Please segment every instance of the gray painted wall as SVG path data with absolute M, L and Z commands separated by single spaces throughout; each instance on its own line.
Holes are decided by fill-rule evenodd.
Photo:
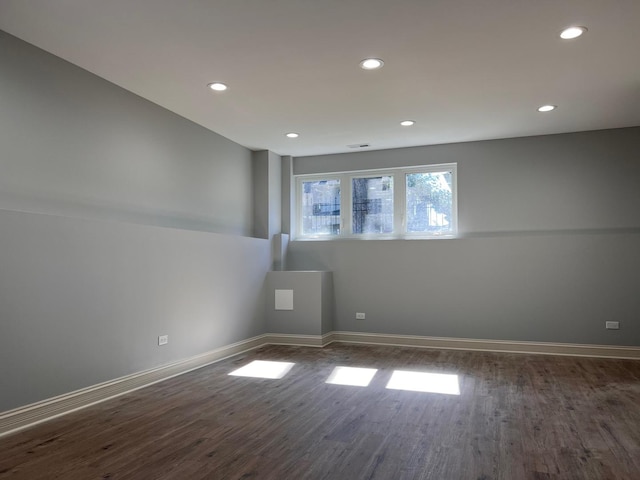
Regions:
M 264 278 L 270 266 L 271 245 L 267 240 L 249 238 L 253 227 L 251 151 L 0 31 L 0 365 L 0 411 L 16 407 L 208 351 L 264 332 Z M 157 335 L 169 334 L 169 345 L 157 347 Z
M 293 158 L 290 156 L 283 156 L 281 160 L 281 220 L 282 232 L 290 235 L 292 231 L 292 225 L 291 210 L 292 205 L 295 201 L 295 187 L 292 185 L 293 181 Z
M 253 181 L 254 237 L 270 239 L 276 234 L 281 232 L 281 217 L 282 213 L 281 200 L 281 157 L 272 152 L 265 150 L 252 152 L 253 172 Z
M 282 232 L 282 195 L 281 191 L 282 171 L 282 160 L 280 156 L 270 151 L 268 153 L 269 168 L 268 177 L 268 194 L 269 216 L 269 238 L 272 239 L 274 235 L 278 234 Z
M 253 196 L 253 236 L 257 238 L 269 239 L 269 222 L 270 218 L 269 209 L 269 152 L 265 150 L 252 152 L 252 174 Z
M 319 271 L 272 271 L 267 273 L 265 312 L 267 331 L 271 333 L 299 334 L 304 335 L 321 335 L 330 332 L 333 328 L 333 294 L 332 273 Z M 275 289 L 293 290 L 293 310 L 275 310 Z
M 524 231 L 588 229 L 640 228 L 640 215 L 633 213 L 640 211 L 640 127 L 558 135 L 396 149 L 312 157 L 294 158 L 294 175 L 302 174 L 458 162 L 459 230 L 461 234 Z
M 289 245 L 288 269 L 333 270 L 334 276 L 337 330 L 491 339 L 630 345 L 640 345 L 640 214 L 640 128 L 501 140 L 293 159 L 296 174 L 453 162 L 458 162 L 458 195 L 461 238 L 448 240 L 314 241 L 292 241 Z M 621 321 L 621 331 L 604 330 L 605 320 Z M 366 321 L 355 321 L 355 311 L 367 313 Z
M 251 151 L 58 58 L 0 31 L 0 208 L 30 212 L 52 213 L 243 235 L 252 235 Z
M 270 259 L 270 246 L 266 240 L 193 231 L 0 210 L 0 357 L 1 411 L 205 352 L 265 332 L 263 284 Z M 158 347 L 156 337 L 169 334 L 169 345 Z

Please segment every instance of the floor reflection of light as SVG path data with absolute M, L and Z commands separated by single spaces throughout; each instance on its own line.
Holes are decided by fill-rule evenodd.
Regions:
M 378 369 L 351 367 L 336 366 L 333 370 L 329 377 L 325 383 L 343 385 L 360 386 L 364 387 L 368 386 Z
M 405 390 L 421 392 L 436 393 L 454 395 L 460 395 L 458 375 L 450 374 L 442 374 L 395 370 L 391 378 L 386 387 L 388 389 Z
M 251 377 L 271 379 L 281 379 L 288 373 L 295 364 L 286 362 L 268 361 L 256 360 L 228 374 L 234 376 Z

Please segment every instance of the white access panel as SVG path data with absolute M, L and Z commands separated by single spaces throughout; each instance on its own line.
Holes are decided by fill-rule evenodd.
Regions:
M 275 310 L 293 310 L 293 290 L 289 289 L 285 290 L 275 289 Z

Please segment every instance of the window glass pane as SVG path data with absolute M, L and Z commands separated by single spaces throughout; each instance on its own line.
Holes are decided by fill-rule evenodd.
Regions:
M 354 178 L 352 181 L 352 233 L 356 234 L 393 233 L 393 176 L 378 176 L 373 177 Z
M 308 181 L 302 182 L 302 222 L 301 229 L 302 235 L 338 235 L 340 231 L 340 181 L 336 179 L 332 180 L 326 180 Z
M 422 232 L 432 235 L 453 233 L 453 223 L 452 212 L 453 206 L 452 183 L 452 172 L 432 172 L 430 173 L 412 173 L 406 175 L 406 214 L 407 224 L 406 229 L 408 233 Z

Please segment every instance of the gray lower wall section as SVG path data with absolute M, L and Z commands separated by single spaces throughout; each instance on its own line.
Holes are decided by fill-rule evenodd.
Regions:
M 320 271 L 272 271 L 267 273 L 265 312 L 267 331 L 271 333 L 277 333 L 311 335 L 320 335 L 328 333 L 333 330 L 334 308 L 332 272 Z M 275 290 L 293 290 L 293 310 L 275 310 L 275 294 Z
M 6 211 L 0 210 L 0 365 L 0 411 L 6 410 L 212 350 L 265 332 L 263 284 L 270 262 L 270 243 L 266 240 L 185 230 Z M 158 347 L 156 337 L 169 334 L 169 345 Z
M 445 240 L 291 242 L 289 246 L 289 269 L 333 269 L 336 309 L 335 330 L 447 337 L 640 346 L 640 234 L 594 234 L 572 235 L 551 235 L 512 236 Z M 606 320 L 620 320 L 621 330 L 605 330 Z M 366 320 L 355 320 L 355 312 L 366 312 Z

